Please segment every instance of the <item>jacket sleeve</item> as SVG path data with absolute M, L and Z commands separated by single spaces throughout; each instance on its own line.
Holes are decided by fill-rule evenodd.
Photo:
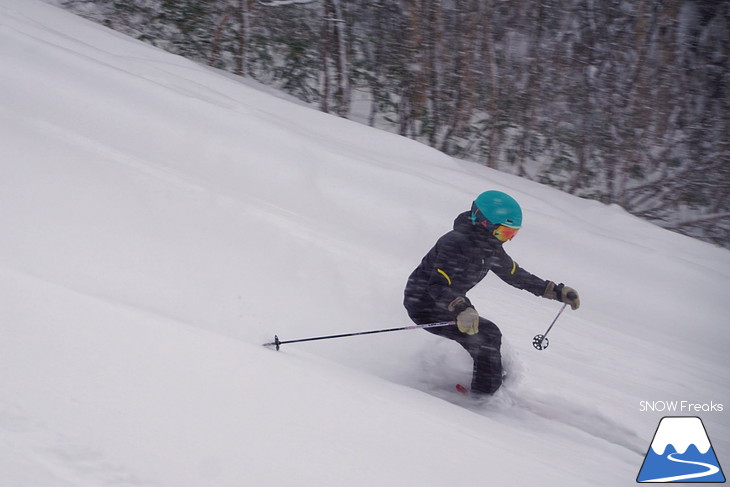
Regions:
M 549 281 L 544 280 L 530 273 L 521 267 L 501 248 L 495 256 L 495 261 L 491 269 L 499 277 L 505 282 L 519 289 L 525 290 L 537 296 L 543 295 Z

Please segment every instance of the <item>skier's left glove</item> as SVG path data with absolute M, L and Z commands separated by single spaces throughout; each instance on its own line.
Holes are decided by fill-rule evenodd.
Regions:
M 577 310 L 580 305 L 580 300 L 576 290 L 561 283 L 557 285 L 553 282 L 549 280 L 543 295 L 544 298 L 556 300 L 570 305 L 572 310 Z

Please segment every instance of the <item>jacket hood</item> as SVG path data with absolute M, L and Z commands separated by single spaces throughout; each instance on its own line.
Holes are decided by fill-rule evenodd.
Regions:
M 460 214 L 455 218 L 453 225 L 453 229 L 458 232 L 463 233 L 471 233 L 475 229 L 472 223 L 471 224 L 470 212 L 467 211 Z
M 485 229 L 471 223 L 471 213 L 467 211 L 458 215 L 455 219 L 453 225 L 454 231 L 467 235 L 474 244 L 480 247 L 491 247 L 500 246 L 503 244 Z

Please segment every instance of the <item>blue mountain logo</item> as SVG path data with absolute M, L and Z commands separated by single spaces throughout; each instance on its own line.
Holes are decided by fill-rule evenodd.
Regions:
M 637 482 L 667 483 L 673 482 L 722 483 L 726 480 L 701 419 L 697 417 L 664 417 L 660 421 L 637 478 Z

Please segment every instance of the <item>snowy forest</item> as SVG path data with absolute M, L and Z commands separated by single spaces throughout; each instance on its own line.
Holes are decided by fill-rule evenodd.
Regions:
M 55 0 L 59 5 L 114 29 L 177 54 L 280 89 L 321 110 L 412 138 L 453 156 L 534 180 L 585 198 L 618 205 L 633 214 L 669 229 L 730 248 L 730 0 L 161 0 Z

